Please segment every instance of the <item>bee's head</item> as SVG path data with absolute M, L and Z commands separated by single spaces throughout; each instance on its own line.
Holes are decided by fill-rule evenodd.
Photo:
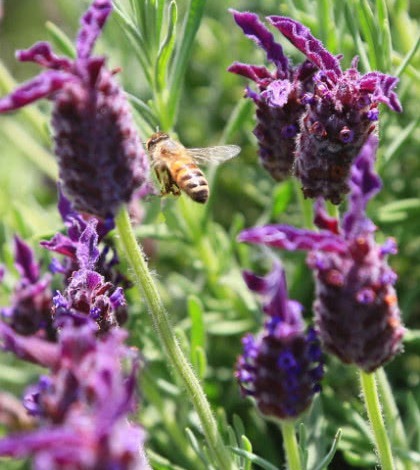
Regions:
M 159 142 L 165 140 L 169 138 L 169 136 L 167 133 L 159 131 L 159 132 L 154 133 L 146 142 L 146 148 L 149 152 L 152 151 L 154 146 Z

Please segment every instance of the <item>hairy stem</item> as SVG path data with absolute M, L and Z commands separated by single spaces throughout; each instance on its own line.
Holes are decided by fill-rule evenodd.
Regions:
M 230 454 L 224 445 L 217 428 L 217 424 L 202 388 L 188 361 L 185 357 L 176 339 L 166 311 L 164 307 L 157 288 L 146 262 L 143 253 L 134 236 L 127 209 L 123 206 L 116 218 L 116 226 L 129 263 L 135 274 L 137 285 L 148 307 L 154 326 L 164 350 L 168 361 L 177 375 L 182 380 L 190 399 L 199 417 L 204 434 L 217 468 L 229 470 L 234 468 Z
M 375 373 L 367 373 L 360 369 L 359 370 L 361 383 L 366 409 L 373 433 L 379 459 L 383 470 L 394 470 L 395 468 L 390 444 L 382 415 L 381 406 L 376 381 Z
M 302 468 L 297 440 L 296 438 L 295 425 L 294 421 L 282 420 L 281 422 L 281 426 L 284 444 L 284 448 L 289 470 L 302 470 Z

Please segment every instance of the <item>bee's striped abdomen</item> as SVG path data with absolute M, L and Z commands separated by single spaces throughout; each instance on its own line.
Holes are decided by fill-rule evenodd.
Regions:
M 195 201 L 201 203 L 205 203 L 209 196 L 209 188 L 208 183 L 203 173 L 194 162 L 190 162 L 181 161 L 173 163 L 171 170 L 173 178 L 180 189 L 186 192 L 188 196 Z

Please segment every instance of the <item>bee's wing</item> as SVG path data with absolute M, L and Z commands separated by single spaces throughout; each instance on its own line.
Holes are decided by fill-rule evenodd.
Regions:
M 187 153 L 199 164 L 210 163 L 214 163 L 218 164 L 235 157 L 238 155 L 241 149 L 238 145 L 223 145 L 221 146 L 217 146 L 202 148 L 190 148 L 186 149 Z

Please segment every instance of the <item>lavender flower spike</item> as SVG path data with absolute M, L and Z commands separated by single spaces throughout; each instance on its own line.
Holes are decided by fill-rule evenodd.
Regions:
M 313 198 L 321 196 L 338 205 L 349 190 L 348 180 L 351 164 L 370 135 L 376 131 L 376 122 L 379 116 L 378 103 L 384 103 L 394 111 L 400 112 L 402 109 L 396 94 L 393 90 L 398 82 L 397 78 L 378 72 L 372 72 L 362 75 L 357 71 L 357 59 L 353 60 L 351 68 L 343 72 L 337 58 L 325 49 L 321 42 L 312 36 L 308 28 L 289 18 L 278 16 L 271 16 L 266 19 L 276 28 L 320 70 L 313 77 L 314 89 L 308 93 L 305 99 L 307 107 L 300 121 L 300 130 L 296 142 L 296 161 L 294 170 L 301 182 L 305 197 Z
M 243 76 L 255 82 L 259 92 L 253 91 L 247 87 L 246 96 L 252 99 L 256 105 L 256 114 L 257 124 L 253 132 L 258 140 L 260 161 L 262 165 L 276 181 L 282 181 L 291 175 L 294 160 L 295 140 L 299 127 L 299 120 L 306 107 L 301 100 L 305 93 L 312 90 L 312 78 L 316 69 L 311 62 L 307 61 L 297 67 L 293 67 L 283 52 L 281 45 L 275 42 L 272 34 L 257 17 L 255 13 L 231 11 L 236 22 L 247 36 L 266 52 L 268 61 L 274 64 L 275 68 L 272 72 L 263 66 L 250 65 L 236 62 L 229 67 L 230 72 Z
M 267 317 L 263 330 L 256 338 L 250 334 L 243 338 L 244 353 L 237 359 L 236 374 L 243 395 L 253 397 L 262 413 L 281 419 L 296 418 L 310 405 L 314 394 L 320 391 L 320 381 L 323 375 L 323 367 L 321 361 L 321 352 L 315 331 L 311 328 L 306 334 L 301 313 L 302 307 L 299 303 L 288 299 L 285 276 L 280 264 L 276 262 L 271 273 L 264 277 L 259 277 L 250 272 L 244 272 L 244 278 L 250 290 L 257 292 L 264 298 L 263 309 Z
M 105 58 L 92 56 L 92 49 L 112 9 L 112 0 L 94 0 L 82 19 L 76 43 L 76 60 L 56 56 L 47 42 L 40 42 L 28 49 L 17 53 L 17 58 L 22 61 L 31 61 L 49 69 L 18 88 L 8 96 L 0 98 L 0 112 L 15 110 L 42 98 L 51 98 L 54 103 L 52 126 L 54 132 L 55 150 L 59 166 L 59 174 L 64 194 L 73 202 L 76 210 L 94 215 L 104 219 L 115 215 L 121 204 L 129 202 L 137 189 L 149 186 L 149 164 L 135 127 L 125 95 L 113 78 L 114 73 L 105 68 Z
M 52 305 L 51 274 L 46 274 L 41 277 L 40 267 L 31 248 L 22 240 L 16 235 L 14 239 L 15 265 L 21 277 L 14 288 L 10 306 L 6 307 L 0 307 L 0 317 L 18 333 L 27 336 L 35 334 L 48 338 L 52 340 L 55 338 L 55 331 L 52 325 L 51 309 Z
M 386 257 L 396 252 L 396 244 L 391 238 L 383 245 L 376 244 L 374 237 L 375 226 L 365 213 L 367 203 L 379 190 L 381 186 L 380 178 L 373 172 L 376 149 L 378 142 L 376 137 L 370 136 L 352 167 L 350 182 L 350 204 L 340 227 L 337 221 L 327 215 L 322 200 L 317 200 L 315 222 L 322 231 L 316 232 L 278 225 L 253 228 L 243 231 L 238 240 L 283 248 L 290 251 L 303 249 L 309 251 L 307 264 L 314 273 L 316 285 L 316 298 L 314 305 L 316 324 L 322 343 L 327 350 L 340 358 L 343 362 L 355 364 L 367 372 L 371 372 L 393 358 L 402 348 L 402 340 L 405 330 L 401 323 L 395 288 L 396 275 L 388 265 Z
M 136 376 L 139 368 L 138 359 L 134 351 L 124 346 L 125 332 L 115 329 L 99 341 L 95 335 L 96 327 L 90 323 L 80 327 L 74 327 L 70 324 L 65 325 L 61 331 L 58 344 L 48 343 L 55 360 L 50 365 L 50 375 L 42 377 L 38 384 L 28 389 L 24 402 L 31 415 L 35 417 L 39 427 L 30 431 L 19 433 L 0 439 L 0 455 L 19 458 L 32 457 L 34 470 L 82 469 L 87 470 L 109 469 L 134 470 L 150 470 L 144 454 L 144 431 L 138 426 L 131 424 L 126 417 L 135 410 L 135 395 Z M 127 365 L 126 370 L 122 366 L 122 361 Z M 23 342 L 29 340 L 22 337 Z

